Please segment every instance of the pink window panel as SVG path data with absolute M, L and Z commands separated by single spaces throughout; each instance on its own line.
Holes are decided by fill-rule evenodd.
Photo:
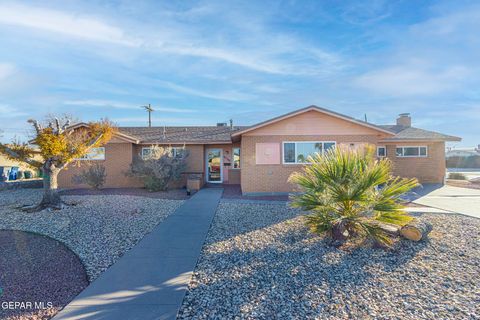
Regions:
M 280 143 L 256 143 L 256 164 L 280 164 Z

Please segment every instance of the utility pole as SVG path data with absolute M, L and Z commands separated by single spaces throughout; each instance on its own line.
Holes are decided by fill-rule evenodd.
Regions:
M 151 127 L 151 112 L 155 111 L 154 110 L 151 106 L 151 104 L 148 104 L 148 106 L 142 106 L 142 108 L 144 108 L 148 113 L 148 119 L 149 127 Z

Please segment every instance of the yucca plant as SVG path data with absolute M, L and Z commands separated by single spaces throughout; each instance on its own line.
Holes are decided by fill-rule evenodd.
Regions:
M 370 238 L 383 245 L 388 246 L 392 245 L 392 240 L 382 227 L 384 223 L 399 225 L 403 225 L 414 219 L 405 212 L 401 196 L 419 184 L 417 180 L 391 176 L 392 163 L 387 159 L 377 160 L 374 155 L 374 148 L 370 145 L 363 149 L 355 150 L 338 147 L 329 150 L 322 155 L 318 154 L 307 159 L 309 163 L 305 165 L 302 171 L 292 174 L 288 181 L 298 185 L 300 193 L 292 197 L 292 206 L 312 213 L 307 216 L 307 224 L 313 232 L 320 234 L 325 232 L 337 242 L 353 238 Z

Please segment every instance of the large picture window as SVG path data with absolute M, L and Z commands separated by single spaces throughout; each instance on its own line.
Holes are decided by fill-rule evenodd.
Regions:
M 90 149 L 90 151 L 82 157 L 77 159 L 78 160 L 105 160 L 105 148 L 103 147 L 96 147 L 98 148 L 94 148 Z
M 407 146 L 403 147 L 397 147 L 396 150 L 396 156 L 399 157 L 427 157 L 427 147 L 425 146 Z
M 313 156 L 317 153 L 322 154 L 326 151 L 336 146 L 336 142 L 329 141 L 327 142 L 322 141 L 318 141 L 314 142 L 283 142 L 283 162 L 286 164 L 295 164 L 306 163 L 309 156 Z
M 240 148 L 233 148 L 233 168 L 235 169 L 239 169 L 240 167 Z

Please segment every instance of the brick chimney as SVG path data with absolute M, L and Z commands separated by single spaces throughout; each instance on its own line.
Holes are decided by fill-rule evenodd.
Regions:
M 400 113 L 396 121 L 397 125 L 403 126 L 406 127 L 411 127 L 411 118 L 409 113 L 402 113 L 401 115 Z

